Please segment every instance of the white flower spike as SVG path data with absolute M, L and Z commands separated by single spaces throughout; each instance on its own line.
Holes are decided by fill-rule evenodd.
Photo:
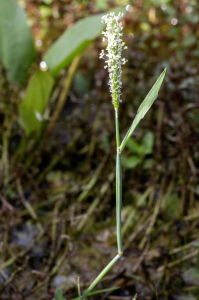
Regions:
M 110 91 L 112 95 L 112 102 L 116 110 L 119 106 L 121 92 L 121 88 L 122 84 L 121 81 L 121 77 L 122 71 L 121 66 L 128 61 L 124 58 L 122 59 L 121 55 L 123 50 L 127 48 L 124 42 L 122 42 L 121 36 L 123 35 L 122 31 L 123 27 L 119 20 L 123 17 L 123 13 L 119 13 L 117 17 L 114 12 L 106 15 L 102 17 L 102 22 L 107 24 L 106 31 L 101 33 L 105 36 L 102 41 L 107 40 L 108 44 L 106 49 L 108 53 L 105 53 L 103 49 L 100 54 L 100 58 L 106 58 L 106 64 L 105 68 L 109 67 L 108 68 L 109 74 L 109 81 L 108 85 L 110 86 Z

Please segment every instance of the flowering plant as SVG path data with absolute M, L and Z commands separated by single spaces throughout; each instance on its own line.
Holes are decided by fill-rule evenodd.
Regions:
M 102 22 L 106 24 L 106 31 L 101 33 L 104 35 L 103 41 L 107 41 L 106 53 L 103 49 L 100 54 L 100 58 L 105 58 L 105 68 L 108 68 L 109 76 L 109 82 L 110 90 L 115 111 L 116 137 L 117 153 L 116 160 L 116 215 L 117 237 L 118 253 L 106 267 L 102 271 L 92 283 L 83 295 L 81 296 L 80 290 L 78 299 L 84 299 L 91 294 L 91 291 L 123 254 L 122 246 L 121 223 L 121 215 L 122 193 L 122 181 L 121 158 L 121 154 L 126 144 L 139 122 L 145 115 L 153 103 L 157 98 L 159 90 L 163 81 L 167 69 L 163 71 L 146 97 L 140 106 L 131 126 L 123 139 L 122 143 L 120 143 L 118 111 L 121 93 L 122 82 L 121 81 L 122 70 L 121 66 L 127 62 L 126 58 L 122 58 L 122 51 L 127 48 L 121 38 L 123 26 L 119 21 L 123 16 L 120 12 L 117 17 L 114 12 L 109 14 L 102 17 Z M 136 295 L 135 297 L 132 299 L 136 299 Z

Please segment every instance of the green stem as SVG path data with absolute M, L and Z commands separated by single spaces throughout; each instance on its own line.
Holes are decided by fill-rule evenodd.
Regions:
M 119 153 L 117 153 L 116 164 L 116 222 L 117 232 L 117 236 L 118 252 L 121 257 L 123 253 L 122 247 L 122 243 L 121 226 L 121 214 L 122 196 L 122 182 L 121 177 L 122 179 L 121 170 L 121 154 Z
M 90 294 L 93 289 L 97 284 L 105 275 L 116 262 L 122 255 L 123 254 L 122 245 L 121 224 L 121 214 L 122 194 L 122 182 L 121 163 L 120 142 L 119 131 L 118 110 L 119 109 L 115 108 L 115 112 L 116 132 L 117 154 L 116 165 L 116 214 L 117 230 L 117 234 L 118 254 L 112 260 L 103 270 L 93 282 L 86 291 L 81 297 L 81 299 L 85 299 Z
M 119 127 L 118 115 L 118 111 L 119 110 L 115 109 L 115 113 L 116 131 L 116 137 L 117 149 L 116 168 L 116 218 L 117 236 L 118 252 L 121 257 L 123 253 L 122 244 L 121 223 L 121 215 L 122 195 L 122 178 L 121 159 L 120 146 Z
M 120 256 L 118 253 L 112 260 L 103 270 L 97 277 L 93 282 L 82 296 L 81 299 L 85 299 L 97 284 L 106 274 L 116 262 L 120 257 Z
M 115 108 L 115 117 L 116 131 L 116 138 L 117 148 L 120 147 L 120 142 L 119 129 L 119 125 L 118 114 L 118 110 L 119 109 Z

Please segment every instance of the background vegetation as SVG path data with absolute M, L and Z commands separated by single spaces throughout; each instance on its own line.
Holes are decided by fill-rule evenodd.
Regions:
M 123 193 L 122 226 L 124 256 L 98 285 L 98 289 L 120 286 L 118 290 L 106 294 L 93 296 L 93 299 L 132 299 L 136 292 L 139 299 L 199 299 L 199 183 L 198 178 L 199 154 L 199 3 L 194 0 L 162 1 L 142 0 L 128 1 L 88 1 L 54 0 L 6 1 L 0 0 L 0 130 L 1 134 L 0 193 L 0 299 L 52 299 L 56 288 L 61 287 L 66 298 L 71 299 L 77 296 L 77 279 L 79 275 L 81 289 L 85 289 L 117 252 L 115 221 L 115 145 L 114 113 L 107 84 L 108 78 L 103 61 L 99 60 L 99 53 L 104 46 L 100 34 L 103 27 L 97 14 L 121 6 L 127 7 L 123 21 L 125 41 L 129 48 L 124 53 L 128 60 L 123 69 L 123 93 L 119 113 L 122 136 L 126 133 L 139 105 L 163 69 L 167 66 L 167 73 L 157 100 L 137 129 L 123 154 Z M 26 26 L 26 15 L 31 31 Z

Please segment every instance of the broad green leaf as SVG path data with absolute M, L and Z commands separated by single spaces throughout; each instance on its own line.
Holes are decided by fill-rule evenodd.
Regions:
M 23 9 L 19 6 L 15 0 L 0 0 L 0 60 L 7 72 L 8 80 L 15 83 L 20 84 L 25 83 L 27 76 L 27 72 L 33 61 L 35 57 L 35 52 L 34 48 L 33 41 L 30 30 L 27 24 L 27 20 L 26 15 Z
M 62 290 L 59 288 L 57 288 L 55 292 L 54 299 L 52 300 L 65 300 L 64 296 L 63 298 Z
M 120 146 L 122 152 L 127 142 L 131 136 L 141 119 L 143 118 L 152 105 L 153 103 L 156 99 L 158 95 L 159 90 L 163 81 L 166 72 L 166 68 L 161 74 L 152 88 L 142 103 L 139 108 L 136 116 L 132 124 L 122 142 Z
M 122 157 L 122 166 L 126 168 L 127 169 L 131 169 L 136 167 L 136 166 L 142 162 L 142 159 L 136 156 L 133 156 L 133 155 L 129 157 L 124 155 Z
M 60 37 L 50 48 L 44 57 L 44 61 L 46 62 L 48 67 L 53 75 L 56 75 L 60 70 L 68 65 L 72 61 L 74 57 L 82 52 L 94 39 L 100 35 L 105 25 L 101 21 L 101 17 L 105 14 L 100 14 L 88 17 L 77 22 L 70 28 L 65 31 Z M 124 12 L 123 8 L 119 8 L 115 9 L 111 9 L 117 14 L 119 11 Z
M 99 36 L 105 25 L 101 23 L 102 14 L 99 15 L 92 16 L 79 21 L 72 26 L 72 27 L 64 32 L 61 36 L 50 48 L 44 57 L 44 61 L 46 62 L 48 67 L 51 71 L 53 75 L 56 75 L 60 70 L 68 65 L 73 59 L 77 55 L 83 51 L 89 44 L 92 40 Z
M 42 116 L 49 99 L 50 94 L 53 88 L 54 80 L 50 74 L 46 72 L 44 72 L 37 70 L 33 75 L 30 80 L 26 93 L 25 97 L 20 107 L 20 121 L 26 132 L 28 135 L 32 132 L 40 130 L 42 125 Z

